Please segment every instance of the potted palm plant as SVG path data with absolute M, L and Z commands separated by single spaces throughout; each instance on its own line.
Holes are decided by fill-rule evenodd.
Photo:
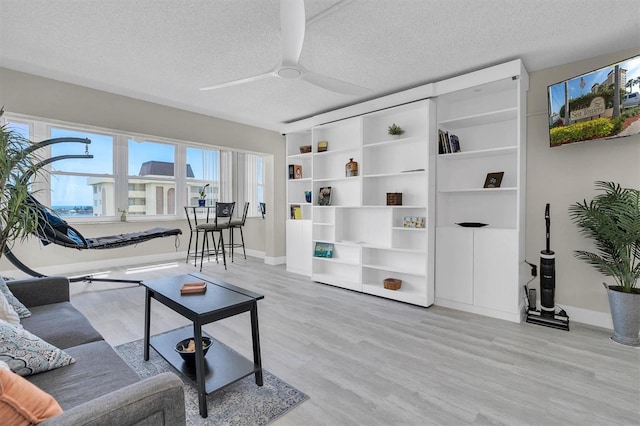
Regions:
M 640 190 L 625 188 L 616 183 L 599 181 L 595 183 L 596 189 L 603 191 L 588 202 L 584 200 L 571 205 L 569 209 L 571 218 L 577 225 L 581 234 L 593 240 L 597 253 L 581 250 L 574 251 L 575 256 L 591 265 L 602 274 L 615 280 L 615 285 L 603 284 L 607 290 L 614 328 L 613 341 L 630 346 L 640 346 L 640 289 L 637 285 L 640 274 Z
M 30 194 L 30 185 L 28 181 L 22 181 L 19 177 L 27 175 L 27 177 L 39 172 L 35 166 L 40 159 L 28 148 L 33 144 L 18 132 L 10 128 L 5 124 L 0 127 L 0 257 L 4 252 L 6 246 L 17 240 L 23 240 L 31 233 L 37 230 L 38 222 L 38 214 L 26 201 Z M 4 113 L 4 109 L 0 107 L 0 118 Z

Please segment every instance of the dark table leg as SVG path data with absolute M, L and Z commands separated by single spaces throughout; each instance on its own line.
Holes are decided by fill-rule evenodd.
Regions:
M 196 370 L 196 386 L 198 394 L 199 404 L 199 410 L 201 417 L 205 418 L 208 416 L 206 396 L 206 390 L 205 363 L 202 345 L 202 334 L 200 322 L 195 321 L 193 326 L 194 328 L 195 352 Z
M 263 376 L 261 360 L 261 355 L 259 338 L 258 315 L 257 307 L 257 303 L 258 302 L 254 301 L 251 308 L 251 321 L 252 335 L 253 347 L 254 363 L 260 368 L 255 374 L 255 381 L 258 386 L 263 386 Z
M 150 290 L 146 287 L 145 294 L 145 320 L 144 343 L 144 360 L 147 361 L 149 360 L 150 330 L 150 311 L 151 295 Z

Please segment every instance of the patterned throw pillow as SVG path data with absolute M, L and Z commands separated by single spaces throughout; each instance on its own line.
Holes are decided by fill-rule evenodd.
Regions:
M 41 372 L 47 371 L 74 363 L 75 361 L 72 357 L 63 351 L 37 337 L 26 330 L 20 325 L 14 325 L 0 319 L 0 361 L 6 362 L 12 371 L 22 376 L 25 376 Z
M 0 292 L 0 319 L 8 322 L 12 324 L 20 324 L 20 319 L 18 315 L 15 311 L 13 307 L 11 306 L 2 292 Z
M 9 303 L 14 309 L 20 318 L 25 318 L 31 316 L 31 312 L 12 294 L 6 283 L 2 277 L 0 277 L 0 291 L 4 294 L 7 299 Z

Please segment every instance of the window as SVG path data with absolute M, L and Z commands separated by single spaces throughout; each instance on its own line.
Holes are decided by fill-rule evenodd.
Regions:
M 127 218 L 142 220 L 162 216 L 183 216 L 182 205 L 196 205 L 204 188 L 208 205 L 212 205 L 217 201 L 237 201 L 236 212 L 240 217 L 245 200 L 250 202 L 249 216 L 259 216 L 259 203 L 263 200 L 264 182 L 264 156 L 189 144 L 179 141 L 140 138 L 114 131 L 94 129 L 72 124 L 48 123 L 37 120 L 3 116 L 0 120 L 29 140 L 36 141 L 53 138 L 77 138 L 91 141 L 64 141 L 51 145 L 36 152 L 43 158 L 60 158 L 48 165 L 50 178 L 34 180 L 34 192 L 38 192 L 38 199 L 70 221 L 120 220 L 119 210 L 127 210 Z
M 213 205 L 217 201 L 221 201 L 220 172 L 220 151 L 216 150 L 186 147 L 186 169 L 185 173 L 187 184 L 188 205 L 197 205 L 200 194 L 206 184 L 210 184 L 205 190 L 207 205 Z
M 176 146 L 172 144 L 146 141 L 138 141 L 134 139 L 128 139 L 128 174 L 127 214 L 132 216 L 139 215 L 176 215 L 176 209 L 175 188 L 176 184 L 175 157 Z
M 8 121 L 7 124 L 7 129 L 15 132 L 19 134 L 23 137 L 27 139 L 31 140 L 30 136 L 31 132 L 30 125 L 26 123 L 15 122 L 13 121 Z
M 264 158 L 259 155 L 247 153 L 237 153 L 236 167 L 237 195 L 237 206 L 236 211 L 238 215 L 242 215 L 242 207 L 246 201 L 250 202 L 247 217 L 254 217 L 261 216 L 258 204 L 264 201 Z
M 116 214 L 115 205 L 115 182 L 113 168 L 114 136 L 53 127 L 49 130 L 51 138 L 69 137 L 90 139 L 90 144 L 71 142 L 58 143 L 50 146 L 51 157 L 75 156 L 84 158 L 74 158 L 62 159 L 51 163 L 51 208 L 62 216 L 92 217 L 99 216 L 112 216 Z M 93 158 L 85 157 L 89 153 Z

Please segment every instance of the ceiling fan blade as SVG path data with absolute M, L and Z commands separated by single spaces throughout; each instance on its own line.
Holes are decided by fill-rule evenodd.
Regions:
M 200 88 L 201 91 L 205 91 L 218 89 L 242 84 L 261 80 L 269 77 L 278 76 L 272 69 L 271 71 L 257 75 L 241 79 L 231 81 L 212 86 Z
M 343 94 L 359 96 L 364 96 L 373 92 L 371 90 L 351 83 L 346 82 L 305 70 L 300 77 L 300 78 L 312 84 L 331 91 Z
M 282 49 L 282 65 L 294 65 L 298 63 L 303 45 L 305 33 L 305 13 L 304 0 L 281 0 L 280 13 L 281 11 L 281 27 Z

